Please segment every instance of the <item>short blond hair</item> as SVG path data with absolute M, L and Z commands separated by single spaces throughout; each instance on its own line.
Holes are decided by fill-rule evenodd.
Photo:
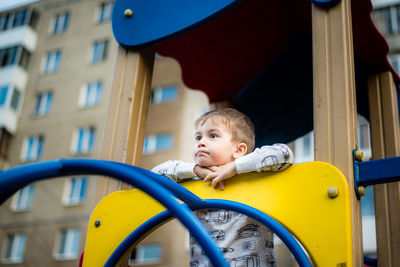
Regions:
M 197 129 L 198 125 L 203 125 L 209 118 L 216 124 L 222 123 L 226 127 L 227 131 L 231 134 L 233 142 L 244 143 L 247 145 L 247 153 L 252 152 L 255 146 L 255 139 L 254 126 L 249 117 L 242 113 L 234 109 L 230 108 L 219 109 L 210 111 L 200 116 L 195 122 L 195 126 Z

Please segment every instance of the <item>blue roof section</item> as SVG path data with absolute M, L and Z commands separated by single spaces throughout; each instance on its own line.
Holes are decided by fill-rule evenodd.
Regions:
M 112 27 L 115 38 L 121 45 L 132 48 L 138 48 L 150 45 L 188 30 L 201 23 L 209 20 L 243 0 L 178 0 L 158 1 L 152 5 L 150 1 L 136 0 L 117 0 L 115 3 L 112 16 Z M 132 16 L 127 16 L 123 14 L 128 9 L 132 10 Z

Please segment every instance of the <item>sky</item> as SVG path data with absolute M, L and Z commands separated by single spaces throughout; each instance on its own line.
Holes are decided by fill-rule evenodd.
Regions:
M 0 0 L 0 11 L 6 10 L 9 9 L 16 7 L 33 2 L 35 2 L 38 0 Z

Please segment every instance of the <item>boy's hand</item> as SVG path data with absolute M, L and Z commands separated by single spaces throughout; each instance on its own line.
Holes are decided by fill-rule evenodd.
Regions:
M 233 161 L 226 164 L 219 166 L 212 166 L 207 168 L 211 171 L 211 172 L 207 174 L 203 181 L 205 182 L 209 180 L 212 180 L 212 185 L 214 189 L 219 183 L 221 190 L 224 190 L 224 185 L 223 180 L 227 179 L 237 174 L 235 163 L 234 161 Z

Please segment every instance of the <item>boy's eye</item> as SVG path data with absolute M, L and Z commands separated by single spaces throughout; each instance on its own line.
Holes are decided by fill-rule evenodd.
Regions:
M 200 136 L 196 136 L 195 139 L 196 141 L 200 141 L 202 137 Z
M 211 133 L 210 136 L 210 138 L 216 138 L 217 136 L 215 133 Z

